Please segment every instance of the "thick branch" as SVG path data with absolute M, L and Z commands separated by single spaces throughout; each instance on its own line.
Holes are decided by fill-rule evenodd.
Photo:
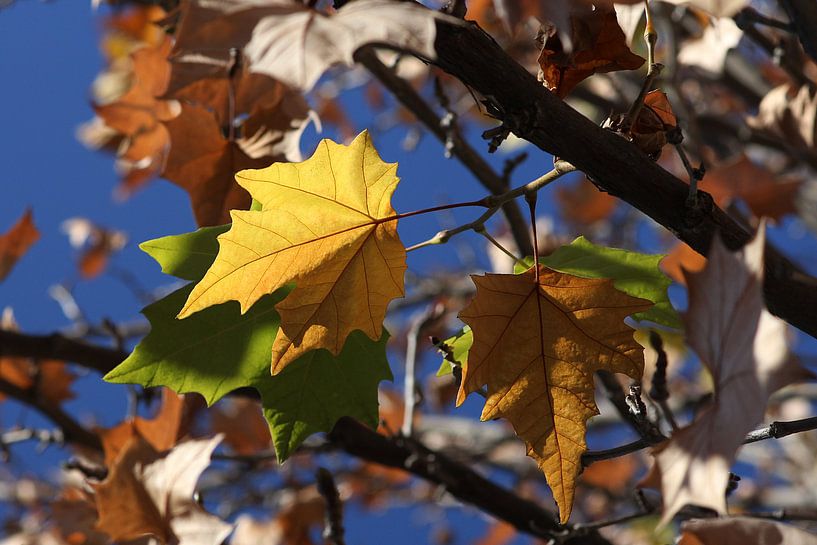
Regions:
M 488 99 L 502 115 L 505 125 L 517 135 L 583 171 L 602 189 L 636 207 L 703 255 L 707 255 L 713 234 L 719 231 L 729 249 L 738 248 L 750 239 L 750 235 L 714 204 L 709 194 L 699 191 L 698 206 L 689 209 L 685 203 L 688 192 L 688 185 L 657 165 L 635 146 L 614 133 L 600 128 L 548 91 L 530 73 L 508 56 L 492 38 L 474 23 L 456 27 L 439 22 L 436 44 L 439 66 Z M 770 311 L 812 336 L 817 336 L 817 279 L 809 276 L 768 244 L 765 259 L 766 266 L 765 297 Z
M 116 365 L 128 357 L 128 353 L 117 350 L 89 344 L 68 338 L 56 333 L 49 335 L 30 335 L 12 331 L 0 330 L 0 357 L 9 356 L 28 357 L 38 359 L 53 359 L 69 361 L 105 374 Z
M 354 54 L 355 60 L 364 66 L 410 111 L 443 143 L 450 139 L 452 146 L 450 152 L 494 195 L 501 195 L 509 189 L 507 182 L 463 139 L 458 131 L 444 128 L 440 117 L 414 89 L 414 88 L 378 59 L 373 47 L 363 47 Z M 531 255 L 533 251 L 527 224 L 517 204 L 509 201 L 503 205 L 503 211 L 508 222 L 516 244 L 524 255 Z

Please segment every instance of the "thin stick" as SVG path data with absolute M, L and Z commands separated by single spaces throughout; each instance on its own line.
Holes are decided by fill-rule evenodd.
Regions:
M 326 503 L 325 520 L 323 535 L 325 540 L 333 545 L 345 545 L 343 518 L 343 505 L 336 484 L 332 475 L 327 469 L 321 467 L 317 469 L 316 478 L 316 484 L 319 492 L 323 497 Z
M 481 228 L 475 229 L 476 232 L 484 237 L 497 248 L 514 261 L 515 263 L 524 264 L 523 260 L 515 255 L 505 247 L 485 230 L 484 226 Z
M 478 230 L 498 211 L 503 204 L 524 194 L 533 194 L 567 173 L 575 171 L 575 167 L 564 161 L 557 161 L 552 170 L 537 179 L 497 196 L 490 196 L 478 201 L 474 201 L 468 204 L 462 203 L 461 206 L 488 206 L 488 210 L 475 220 L 455 228 L 440 231 L 432 238 L 407 248 L 408 252 L 427 246 L 446 243 L 453 236 L 469 230 Z M 391 217 L 382 219 L 386 221 L 396 218 Z M 400 216 L 404 217 L 414 214 L 410 213 Z M 455 206 L 447 205 L 452 208 Z

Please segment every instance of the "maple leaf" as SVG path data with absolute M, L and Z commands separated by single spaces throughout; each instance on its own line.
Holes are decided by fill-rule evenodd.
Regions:
M 595 404 L 593 373 L 598 370 L 623 373 L 635 379 L 640 378 L 643 371 L 643 348 L 633 340 L 633 329 L 622 322 L 627 315 L 647 310 L 653 303 L 617 291 L 609 279 L 586 279 L 557 272 L 540 265 L 538 280 L 534 268 L 520 275 L 498 275 L 472 276 L 477 288 L 476 298 L 459 315 L 473 331 L 474 339 L 456 404 L 462 404 L 467 394 L 487 384 L 488 396 L 481 417 L 483 421 L 503 416 L 510 421 L 516 432 L 527 444 L 528 452 L 545 474 L 559 508 L 562 524 L 568 520 L 572 507 L 576 478 L 581 469 L 580 457 L 585 450 L 586 421 L 599 412 Z
M 337 357 L 324 350 L 311 351 L 274 377 L 270 375 L 271 346 L 278 332 L 279 317 L 274 307 L 290 290 L 283 288 L 261 299 L 245 314 L 241 314 L 235 302 L 208 308 L 184 320 L 175 319 L 194 286 L 189 285 L 150 305 L 143 312 L 151 323 L 151 331 L 137 346 L 131 355 L 104 378 L 109 382 L 167 386 L 181 392 L 199 392 L 210 405 L 234 389 L 250 386 L 260 391 L 264 415 L 270 426 L 277 456 L 281 462 L 308 436 L 317 432 L 330 430 L 340 416 L 351 416 L 374 428 L 378 423 L 377 387 L 380 381 L 392 379 L 385 351 L 387 332 L 376 343 L 358 331 L 352 334 Z M 144 243 L 140 246 L 161 264 L 163 272 L 194 281 L 199 281 L 218 254 L 217 235 L 226 231 L 228 226 L 201 229 L 193 233 L 162 238 Z
M 360 330 L 373 341 L 380 338 L 387 305 L 394 298 L 402 296 L 406 252 L 397 234 L 395 215 L 390 198 L 399 180 L 395 174 L 397 165 L 382 162 L 371 141 L 365 130 L 348 147 L 323 139 L 312 157 L 304 162 L 291 164 L 277 163 L 265 169 L 240 172 L 235 178 L 264 208 L 260 211 L 233 211 L 231 229 L 219 237 L 219 254 L 206 275 L 196 286 L 178 317 L 184 318 L 209 306 L 232 300 L 240 301 L 243 314 L 261 297 L 292 283 L 296 284 L 294 291 L 275 307 L 281 314 L 281 324 L 272 349 L 272 373 L 276 374 L 309 350 L 325 348 L 337 356 L 351 331 Z
M 462 22 L 411 2 L 395 2 L 388 0 L 359 0 L 346 4 L 334 14 L 328 15 L 309 8 L 300 3 L 287 0 L 274 0 L 263 2 L 251 0 L 208 2 L 192 0 L 184 4 L 181 31 L 174 50 L 174 62 L 200 63 L 223 66 L 230 49 L 242 49 L 250 61 L 252 71 L 266 74 L 297 89 L 309 91 L 328 67 L 338 63 L 352 66 L 354 51 L 369 43 L 383 44 L 414 52 L 427 59 L 434 60 L 435 20 L 442 19 L 458 25 Z
M 681 527 L 681 535 L 677 545 L 817 545 L 817 535 L 810 533 L 791 525 L 769 520 L 765 520 L 749 517 L 731 517 L 713 519 L 685 521 Z
M 542 47 L 538 60 L 541 71 L 539 77 L 551 91 L 563 99 L 580 82 L 595 73 L 637 69 L 645 62 L 643 58 L 631 52 L 627 46 L 626 39 L 613 10 L 588 9 L 573 12 L 570 17 L 571 27 L 569 32 L 561 31 L 552 26 L 546 29 L 541 37 Z M 561 34 L 569 34 L 572 48 L 566 48 Z
M 725 494 L 731 465 L 746 434 L 762 419 L 769 396 L 783 386 L 813 376 L 791 358 L 787 347 L 785 322 L 771 315 L 764 307 L 762 291 L 764 229 L 762 225 L 755 239 L 739 253 L 730 253 L 717 236 L 713 241 L 706 266 L 701 273 L 686 274 L 689 288 L 689 308 L 685 318 L 688 343 L 697 353 L 712 375 L 715 388 L 713 403 L 689 426 L 680 430 L 654 451 L 655 463 L 644 483 L 660 482 L 664 505 L 661 523 L 666 524 L 685 504 L 695 504 L 726 514 Z
M 221 435 L 210 439 L 183 442 L 166 453 L 160 454 L 147 442 L 139 437 L 133 438 L 120 453 L 103 482 L 94 486 L 96 494 L 95 499 L 99 514 L 98 528 L 109 534 L 114 541 L 134 539 L 146 535 L 153 535 L 164 544 L 193 545 L 220 545 L 231 531 L 233 527 L 203 510 L 194 498 L 195 487 L 200 475 L 209 464 L 211 454 L 221 440 Z
M 31 209 L 27 209 L 21 218 L 5 233 L 0 236 L 0 283 L 6 278 L 16 263 L 40 237 L 40 233 L 35 226 Z

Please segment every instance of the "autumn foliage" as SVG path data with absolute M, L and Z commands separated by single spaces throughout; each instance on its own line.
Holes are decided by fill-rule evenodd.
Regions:
M 796 1 L 453 0 L 445 4 L 391 0 L 304 2 L 297 0 L 111 0 L 99 6 L 106 66 L 92 86 L 94 117 L 77 131 L 85 146 L 112 154 L 119 180 L 110 185 L 122 200 L 165 180 L 186 192 L 193 221 L 188 232 L 138 242 L 142 259 L 156 261 L 170 285 L 138 292 L 147 302 L 138 326 L 87 323 L 70 284 L 50 288 L 72 327 L 47 336 L 28 334 L 7 307 L 0 325 L 0 393 L 3 403 L 29 405 L 52 422 L 50 429 L 35 429 L 23 421 L 0 434 L 1 450 L 13 461 L 15 442 L 57 444 L 66 463 L 59 477 L 10 476 L 43 488 L 33 500 L 4 498 L 23 514 L 2 544 L 302 545 L 346 542 L 343 504 L 359 505 L 364 516 L 397 505 L 470 505 L 493 517 L 474 544 L 505 545 L 522 534 L 548 543 L 815 544 L 816 535 L 784 521 L 817 521 L 813 492 L 813 375 L 807 353 L 815 343 L 817 287 L 807 259 L 784 258 L 793 232 L 817 233 L 817 97 L 817 7 Z M 81 283 L 105 278 L 128 243 L 128 234 L 81 216 L 63 220 Z M 423 208 L 402 208 L 401 165 L 438 160 L 413 149 L 425 130 L 471 175 L 447 182 L 445 203 L 428 190 Z M 105 427 L 65 409 L 76 377 L 87 372 L 99 387 L 128 392 L 130 409 L 116 425 Z M 0 281 L 9 286 L 40 236 L 29 207 L 0 234 Z M 457 526 L 438 516 L 434 544 L 460 543 Z M 442 217 L 437 234 L 408 228 L 417 217 Z M 387 129 L 404 134 L 402 153 L 381 144 Z M 531 84 L 552 106 L 526 103 L 521 89 Z M 632 186 L 639 173 L 661 168 L 649 188 Z M 474 179 L 482 184 L 482 198 L 461 198 Z M 457 265 L 440 267 L 428 262 L 455 254 Z M 343 100 L 356 92 L 366 105 Z M 566 138 L 585 146 L 560 147 Z M 508 86 L 495 84 L 506 69 Z

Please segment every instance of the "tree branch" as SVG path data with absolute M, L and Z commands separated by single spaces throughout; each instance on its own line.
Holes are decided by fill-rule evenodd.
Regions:
M 451 142 L 450 152 L 494 195 L 501 195 L 509 189 L 507 182 L 463 139 L 458 131 L 444 128 L 440 117 L 412 87 L 378 59 L 374 48 L 369 46 L 357 50 L 354 55 L 355 60 L 365 67 L 410 111 L 443 143 Z M 531 255 L 533 251 L 528 226 L 516 202 L 506 202 L 502 208 L 517 246 L 524 255 Z
M 697 206 L 687 208 L 688 185 L 657 165 L 635 146 L 612 132 L 600 128 L 548 91 L 530 73 L 517 63 L 486 33 L 473 22 L 457 27 L 438 22 L 436 44 L 439 66 L 485 97 L 502 115 L 503 121 L 515 134 L 583 171 L 603 190 L 629 203 L 669 230 L 701 254 L 707 255 L 713 234 L 719 232 L 728 248 L 735 249 L 745 244 L 752 237 L 712 202 L 711 195 L 700 191 Z M 817 337 L 817 281 L 766 243 L 764 296 L 770 311 L 808 334 Z
M 31 335 L 12 331 L 0 330 L 0 357 L 11 356 L 41 359 L 52 359 L 69 361 L 105 374 L 129 356 L 127 352 L 89 344 L 82 341 L 71 339 L 57 333 L 46 335 Z
M 5 380 L 0 379 L 0 392 L 32 407 L 53 421 L 61 430 L 65 441 L 82 445 L 95 450 L 102 450 L 102 445 L 98 436 L 92 432 L 86 429 L 58 406 L 45 401 L 37 395 L 35 389 L 22 389 Z
M 570 536 L 573 527 L 560 525 L 554 515 L 528 500 L 524 499 L 484 478 L 470 468 L 428 448 L 415 439 L 399 437 L 390 439 L 374 432 L 351 418 L 344 417 L 338 420 L 328 439 L 347 452 L 359 458 L 387 466 L 402 469 L 433 483 L 440 485 L 449 493 L 464 502 L 471 504 L 489 514 L 512 525 L 519 531 L 545 539 L 552 539 L 563 535 Z M 585 535 L 569 537 L 558 542 L 567 545 L 581 545 L 605 544 L 610 543 L 594 531 Z

